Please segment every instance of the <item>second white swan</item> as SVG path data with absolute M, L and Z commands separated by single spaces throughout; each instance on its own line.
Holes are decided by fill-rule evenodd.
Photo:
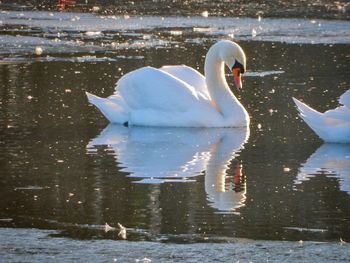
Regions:
M 246 70 L 246 57 L 241 47 L 232 41 L 222 40 L 213 45 L 207 53 L 204 67 L 205 77 L 195 69 L 184 65 L 172 66 L 164 66 L 158 69 L 151 67 L 144 67 L 131 72 L 123 76 L 117 83 L 115 93 L 107 98 L 101 98 L 87 92 L 88 101 L 98 108 L 111 123 L 116 123 L 126 125 L 184 127 L 243 127 L 249 125 L 249 115 L 245 109 L 229 88 L 225 76 L 225 64 L 233 72 L 236 88 L 241 89 L 241 76 Z
M 350 90 L 348 90 L 340 96 L 339 101 L 342 105 L 334 109 L 329 110 L 323 113 L 318 112 L 309 106 L 294 98 L 293 99 L 297 107 L 301 117 L 308 125 L 320 138 L 326 142 L 339 143 L 350 143 Z

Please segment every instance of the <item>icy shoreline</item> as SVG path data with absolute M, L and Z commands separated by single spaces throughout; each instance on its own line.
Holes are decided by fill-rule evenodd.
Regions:
M 57 231 L 48 230 L 0 228 L 0 234 L 3 238 L 0 244 L 0 256 L 3 262 L 46 262 L 50 261 L 71 262 L 189 262 L 309 262 L 347 262 L 350 257 L 349 244 L 314 242 L 268 241 L 240 239 L 233 243 L 205 243 L 179 244 L 148 242 L 141 241 L 137 242 L 109 240 L 76 240 L 65 238 L 49 237 Z
M 69 38 L 76 39 L 94 40 L 103 39 L 108 40 L 117 33 L 123 35 L 132 32 L 146 31 L 151 34 L 153 30 L 170 35 L 180 37 L 196 34 L 204 36 L 224 36 L 240 40 L 246 40 L 280 42 L 296 44 L 350 44 L 349 21 L 342 21 L 315 19 L 268 18 L 264 19 L 229 17 L 207 17 L 196 16 L 184 17 L 140 16 L 107 16 L 85 13 L 67 13 L 39 11 L 22 12 L 16 11 L 1 11 L 0 16 L 0 28 L 3 34 L 9 34 L 16 33 L 16 37 L 20 34 L 37 36 L 56 40 Z M 145 36 L 144 43 L 152 39 Z

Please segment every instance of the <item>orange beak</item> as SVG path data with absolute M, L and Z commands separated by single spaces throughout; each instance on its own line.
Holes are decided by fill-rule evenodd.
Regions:
M 232 71 L 234 79 L 235 85 L 238 91 L 239 90 L 242 88 L 241 76 L 240 69 L 238 68 L 234 68 Z

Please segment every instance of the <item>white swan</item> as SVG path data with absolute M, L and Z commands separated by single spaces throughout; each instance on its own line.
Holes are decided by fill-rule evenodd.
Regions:
M 300 115 L 302 118 L 318 136 L 326 142 L 345 143 L 350 143 L 350 89 L 341 95 L 339 101 L 342 105 L 332 110 L 329 110 L 323 113 L 318 112 L 307 105 L 294 98 L 293 99 L 298 108 Z
M 230 41 L 224 40 L 218 42 L 211 47 L 206 56 L 204 69 L 205 77 L 193 68 L 184 65 L 174 66 L 164 66 L 159 69 L 151 67 L 144 67 L 131 72 L 123 76 L 117 83 L 116 90 L 114 94 L 107 98 L 100 98 L 87 92 L 88 101 L 98 108 L 111 123 L 117 123 L 127 125 L 184 127 L 243 127 L 249 125 L 249 116 L 246 110 L 230 90 L 225 78 L 225 64 L 231 69 L 235 80 L 235 84 L 238 89 L 242 87 L 240 76 L 245 71 L 246 59 L 244 52 L 239 45 Z

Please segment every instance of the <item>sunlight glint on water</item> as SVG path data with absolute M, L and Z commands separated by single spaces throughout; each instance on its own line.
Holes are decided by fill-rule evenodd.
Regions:
M 198 17 L 122 17 L 75 13 L 37 12 L 1 12 L 0 59 L 0 122 L 4 128 L 0 135 L 2 196 L 0 226 L 59 229 L 62 236 L 85 239 L 117 237 L 102 230 L 106 222 L 113 223 L 119 222 L 130 229 L 129 240 L 163 240 L 179 242 L 229 240 L 236 237 L 272 240 L 334 240 L 350 238 L 349 152 L 347 146 L 338 147 L 324 145 L 299 118 L 291 98 L 298 97 L 322 112 L 337 105 L 337 97 L 349 88 L 349 21 L 339 21 L 296 19 L 273 19 Z M 88 91 L 104 97 L 112 94 L 117 80 L 127 72 L 146 65 L 158 67 L 164 64 L 186 64 L 203 72 L 204 55 L 211 44 L 219 39 L 232 37 L 240 42 L 248 57 L 248 72 L 243 76 L 244 88 L 240 94 L 233 90 L 247 109 L 251 117 L 250 132 L 191 130 L 165 130 L 116 127 L 110 127 L 101 114 L 87 103 L 84 92 Z M 228 74 L 227 79 L 232 86 L 232 79 Z

